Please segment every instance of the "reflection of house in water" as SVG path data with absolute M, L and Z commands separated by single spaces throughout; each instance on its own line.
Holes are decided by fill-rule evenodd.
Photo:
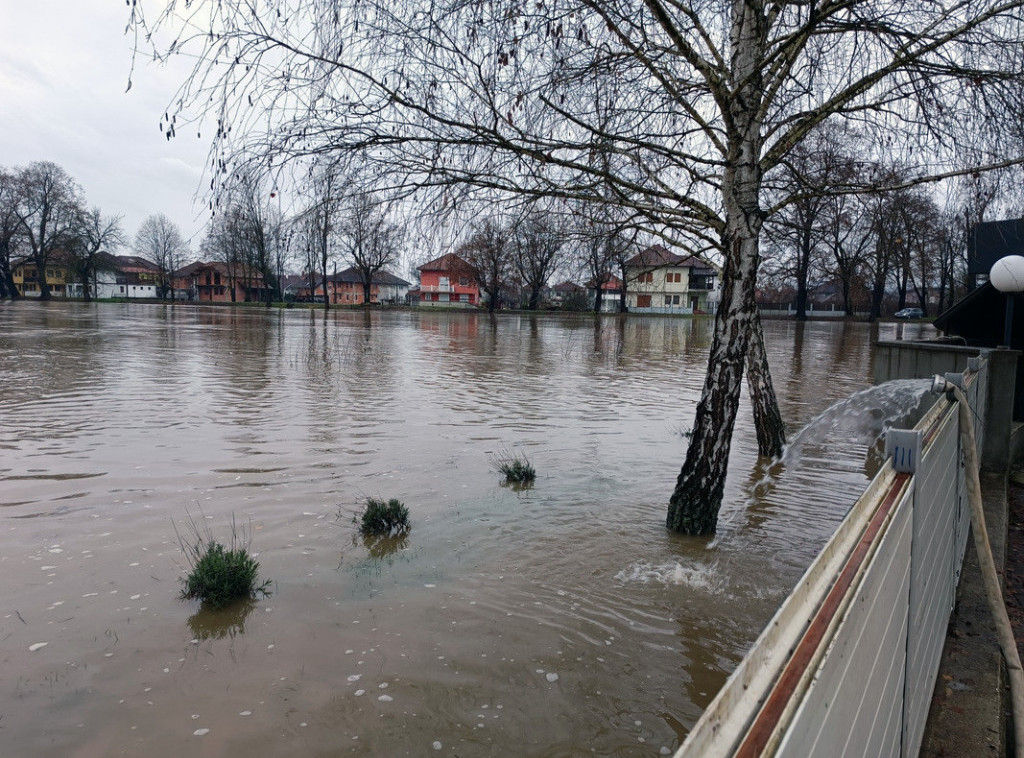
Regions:
M 476 339 L 479 332 L 479 317 L 475 314 L 467 314 L 463 315 L 438 313 L 430 314 L 425 313 L 420 316 L 417 323 L 420 331 L 431 333 L 447 337 L 453 340 Z

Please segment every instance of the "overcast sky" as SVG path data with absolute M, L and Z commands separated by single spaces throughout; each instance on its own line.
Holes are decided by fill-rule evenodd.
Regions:
M 59 163 L 82 187 L 89 207 L 98 206 L 104 214 L 120 214 L 130 239 L 149 214 L 164 213 L 177 224 L 196 252 L 208 214 L 201 197 L 193 203 L 202 175 L 208 144 L 182 130 L 169 142 L 158 129 L 160 118 L 186 73 L 180 66 L 172 70 L 142 59 L 136 67 L 131 90 L 126 92 L 130 72 L 132 39 L 124 34 L 129 11 L 123 0 L 0 0 L 0 166 L 12 169 L 40 159 Z

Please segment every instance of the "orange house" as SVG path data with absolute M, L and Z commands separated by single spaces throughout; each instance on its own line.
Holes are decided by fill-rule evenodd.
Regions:
M 480 292 L 476 282 L 474 269 L 468 262 L 453 253 L 449 253 L 437 259 L 428 262 L 418 267 L 420 274 L 420 293 L 419 306 L 450 306 L 473 307 L 480 305 Z
M 183 291 L 187 299 L 203 302 L 255 302 L 264 299 L 267 290 L 262 274 L 240 266 L 230 267 L 220 262 L 200 262 L 190 264 L 175 272 L 173 276 L 175 289 Z
M 327 290 L 332 304 L 351 305 L 360 305 L 364 303 L 364 290 L 361 276 L 354 266 L 327 277 Z M 370 303 L 374 304 L 395 303 L 403 303 L 410 284 L 404 280 L 385 271 L 379 271 L 371 278 Z M 298 287 L 297 293 L 299 300 L 323 302 L 324 288 L 319 282 L 312 292 L 307 283 Z

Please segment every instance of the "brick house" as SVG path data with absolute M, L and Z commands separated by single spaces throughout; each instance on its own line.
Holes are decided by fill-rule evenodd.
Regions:
M 420 294 L 419 306 L 446 306 L 475 307 L 480 304 L 480 292 L 476 282 L 474 269 L 468 262 L 453 253 L 450 253 L 419 266 L 420 280 L 419 290 Z

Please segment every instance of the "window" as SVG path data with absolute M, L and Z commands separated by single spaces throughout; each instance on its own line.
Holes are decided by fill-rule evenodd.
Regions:
M 672 298 L 672 304 L 677 306 L 680 302 L 680 296 L 675 294 Z
M 216 285 L 220 285 L 221 283 L 221 276 L 219 272 L 214 272 L 214 284 Z
M 665 298 L 665 304 L 666 306 L 671 305 L 672 300 L 671 296 L 666 295 Z
M 459 285 L 464 287 L 468 287 L 469 285 L 469 281 L 468 277 L 460 277 L 459 280 Z
M 653 283 L 654 279 L 654 276 L 653 272 L 648 272 L 645 277 L 643 281 L 647 283 Z

